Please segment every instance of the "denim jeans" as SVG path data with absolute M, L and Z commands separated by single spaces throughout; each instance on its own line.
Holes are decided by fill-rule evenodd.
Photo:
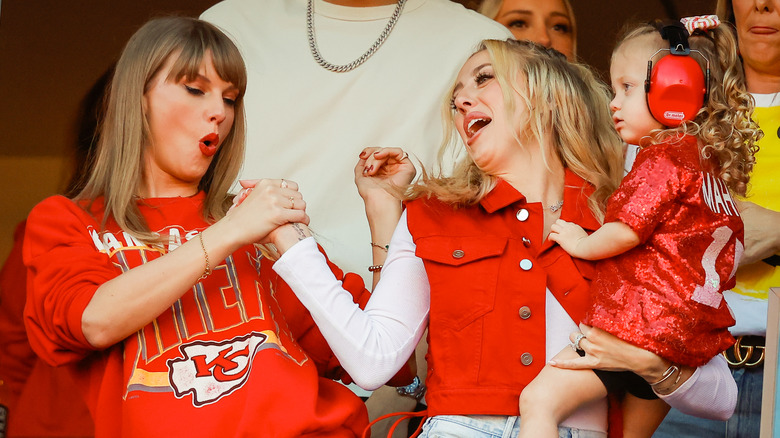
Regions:
M 441 415 L 427 419 L 419 438 L 504 438 L 517 437 L 519 430 L 520 417 L 512 416 L 499 416 L 477 415 L 467 416 Z M 559 427 L 559 438 L 606 438 L 605 433 L 563 427 Z
M 673 408 L 652 438 L 686 438 L 690 437 L 725 438 L 759 438 L 763 378 L 763 366 L 756 368 L 743 368 L 732 370 L 732 374 L 737 384 L 738 390 L 738 399 L 734 415 L 728 421 L 718 421 L 703 419 L 683 414 Z

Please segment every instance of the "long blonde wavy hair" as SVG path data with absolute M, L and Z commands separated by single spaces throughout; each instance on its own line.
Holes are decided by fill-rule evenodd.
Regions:
M 99 140 L 91 172 L 83 189 L 72 199 L 89 201 L 88 205 L 101 195 L 104 199 L 103 230 L 109 217 L 113 218 L 121 228 L 145 243 L 156 243 L 160 238 L 150 231 L 135 202 L 142 182 L 144 148 L 151 136 L 147 115 L 144 108 L 144 95 L 154 77 L 171 57 L 176 57 L 166 81 L 196 78 L 206 53 L 211 53 L 215 70 L 221 79 L 236 86 L 240 92 L 235 101 L 235 119 L 231 131 L 224 140 L 199 184 L 199 189 L 207 193 L 202 212 L 204 219 L 213 222 L 224 216 L 231 203 L 228 191 L 238 175 L 244 156 L 245 128 L 243 98 L 246 87 L 246 69 L 242 58 L 234 43 L 213 25 L 196 19 L 184 17 L 165 17 L 151 20 L 139 29 L 127 43 L 116 66 L 107 98 L 105 115 L 100 125 Z
M 586 65 L 570 62 L 560 53 L 531 42 L 511 40 L 484 40 L 476 52 L 487 51 L 497 80 L 502 92 L 508 119 L 512 120 L 515 112 L 514 95 L 518 95 L 530 110 L 525 127 L 519 127 L 518 131 L 528 132 L 538 140 L 541 148 L 548 143 L 563 165 L 594 186 L 595 192 L 589 197 L 589 207 L 597 218 L 603 219 L 607 198 L 617 187 L 622 177 L 622 141 L 614 129 L 609 108 L 609 94 L 606 86 Z M 434 175 L 423 169 L 421 180 L 407 191 L 407 200 L 423 196 L 433 196 L 445 202 L 460 206 L 476 204 L 496 186 L 497 178 L 482 171 L 468 156 L 457 163 L 451 176 L 443 176 L 442 168 Z M 456 84 L 452 83 L 442 104 L 445 139 L 439 153 L 439 163 L 445 162 L 448 155 L 456 156 L 463 147 L 454 130 L 451 96 Z M 524 147 L 515 133 L 518 148 Z
M 742 65 L 738 55 L 736 37 L 729 27 L 722 25 L 706 31 L 696 30 L 689 38 L 690 49 L 699 51 L 709 61 L 710 75 L 708 99 L 692 121 L 685 122 L 678 127 L 655 131 L 649 136 L 649 144 L 654 144 L 686 134 L 698 137 L 701 156 L 712 163 L 715 175 L 721 177 L 732 192 L 745 196 L 751 172 L 755 163 L 754 153 L 759 149 L 756 143 L 764 134 L 752 119 L 754 103 L 752 96 L 747 92 Z M 653 40 L 654 50 L 670 47 L 658 32 L 659 24 L 643 23 L 627 28 L 619 39 L 613 54 L 627 41 L 648 35 L 658 35 Z M 696 60 L 704 72 L 706 68 L 706 60 L 692 52 L 691 57 Z

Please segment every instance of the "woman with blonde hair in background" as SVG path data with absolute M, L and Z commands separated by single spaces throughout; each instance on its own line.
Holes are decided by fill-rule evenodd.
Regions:
M 573 9 L 569 0 L 484 0 L 478 8 L 478 12 L 498 22 L 508 28 L 516 39 L 533 41 L 548 48 L 553 48 L 564 54 L 570 61 L 576 59 L 577 45 L 576 22 Z

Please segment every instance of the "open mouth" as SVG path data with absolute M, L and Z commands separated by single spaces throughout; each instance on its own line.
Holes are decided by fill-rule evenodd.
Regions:
M 478 132 L 489 124 L 492 120 L 491 118 L 486 116 L 479 115 L 472 117 L 468 117 L 465 122 L 465 133 L 469 139 L 475 136 Z
M 199 143 L 199 147 L 203 155 L 210 157 L 214 155 L 217 151 L 217 146 L 219 142 L 219 137 L 217 133 L 212 133 L 207 135 L 200 139 Z

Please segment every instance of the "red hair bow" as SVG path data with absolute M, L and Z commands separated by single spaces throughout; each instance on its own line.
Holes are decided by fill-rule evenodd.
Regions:
M 720 22 L 719 18 L 715 15 L 704 15 L 700 16 L 685 17 L 680 20 L 690 35 L 692 35 L 695 30 L 699 29 L 705 31 L 712 29 L 719 26 Z

